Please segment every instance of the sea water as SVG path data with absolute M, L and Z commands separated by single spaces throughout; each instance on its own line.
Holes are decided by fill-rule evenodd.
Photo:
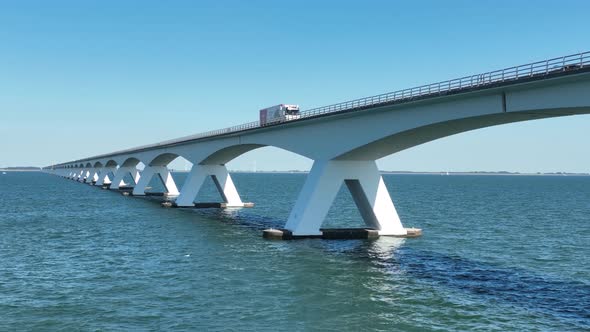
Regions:
M 405 227 L 422 227 L 424 236 L 414 239 L 380 238 L 376 240 L 318 240 L 274 241 L 262 239 L 262 229 L 283 226 L 304 182 L 306 174 L 233 174 L 234 181 L 244 201 L 257 204 L 250 209 L 165 209 L 153 198 L 126 197 L 119 194 L 44 173 L 10 173 L 0 176 L 0 330 L 51 330 L 70 331 L 143 330 L 198 331 L 211 330 L 258 331 L 297 330 L 357 331 L 366 330 L 397 331 L 571 331 L 590 330 L 590 177 L 558 176 L 485 176 L 387 175 L 383 176 Z M 345 185 L 324 222 L 325 227 L 362 227 L 362 220 Z M 199 201 L 220 201 L 210 180 L 200 194 Z M 187 174 L 173 174 L 180 187 Z

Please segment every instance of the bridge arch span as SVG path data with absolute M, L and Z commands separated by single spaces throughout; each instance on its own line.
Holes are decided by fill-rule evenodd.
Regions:
M 134 157 L 128 157 L 128 158 L 124 160 L 121 164 L 121 167 L 136 167 L 141 161 L 138 159 Z
M 367 142 L 340 155 L 335 157 L 336 160 L 376 160 L 416 146 L 442 138 L 479 129 L 511 123 L 543 119 L 557 117 L 569 116 L 575 114 L 590 114 L 590 109 L 576 110 L 576 113 L 568 114 L 563 113 L 557 114 L 546 111 L 536 111 L 533 113 L 524 112 L 505 115 L 491 115 L 445 121 L 425 125 L 403 131 L 395 132 L 373 141 Z
M 144 163 L 149 166 L 166 166 L 171 162 L 177 158 L 182 156 L 181 155 L 176 153 L 165 152 L 158 155 L 154 157 L 150 160 L 146 160 Z
M 549 85 L 543 88 L 531 89 L 496 90 L 485 93 L 476 93 L 460 98 L 419 102 L 413 104 L 385 107 L 367 112 L 353 121 L 344 121 L 336 128 L 324 128 L 332 136 L 340 138 L 339 144 L 334 144 L 330 150 L 337 151 L 327 159 L 348 160 L 376 160 L 414 146 L 445 137 L 460 133 L 503 124 L 549 118 L 585 114 L 590 114 L 590 82 L 574 81 L 557 86 Z M 362 134 L 355 134 L 355 126 L 363 131 Z
M 118 166 L 118 162 L 114 159 L 110 159 L 106 160 L 99 160 L 95 161 L 94 165 L 100 165 L 100 169 L 95 166 L 96 170 L 96 176 L 94 176 L 93 183 L 97 185 L 97 186 L 110 185 L 115 175 Z
M 207 155 L 203 159 L 198 162 L 198 164 L 205 165 L 207 164 L 212 165 L 223 165 L 245 153 L 252 151 L 256 149 L 268 146 L 269 145 L 257 144 L 238 144 L 222 148 Z
M 182 158 L 188 161 L 191 161 L 183 156 L 186 155 L 181 151 L 174 151 L 173 152 L 169 151 L 165 152 L 159 151 L 149 153 L 139 154 L 136 156 L 128 158 L 124 163 L 128 164 L 121 168 L 126 170 L 132 167 L 134 169 L 141 162 L 146 166 L 136 182 L 133 192 L 133 195 L 145 195 L 145 190 L 154 176 L 158 176 L 161 180 L 165 188 L 166 192 L 165 194 L 169 196 L 178 196 L 180 193 L 169 169 L 167 166 L 173 161 L 178 158 Z
M 110 188 L 115 189 L 119 189 L 123 186 L 133 186 L 137 184 L 139 180 L 139 171 L 137 167 L 141 162 L 140 160 L 134 157 L 119 157 L 106 163 L 111 166 L 105 167 L 105 172 L 107 172 L 107 175 L 110 182 Z M 124 183 L 128 175 L 132 176 L 131 177 L 131 183 Z M 110 180 L 112 176 L 112 182 Z

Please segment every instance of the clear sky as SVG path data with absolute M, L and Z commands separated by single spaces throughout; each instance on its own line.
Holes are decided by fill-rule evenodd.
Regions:
M 43 166 L 256 120 L 258 109 L 280 103 L 298 103 L 304 109 L 549 58 L 590 50 L 589 1 L 294 1 L 73 1 L 21 1 L 0 1 L 0 166 L 25 165 Z M 512 124 L 464 133 L 416 147 L 379 160 L 380 169 L 427 171 L 505 170 L 526 172 L 549 171 L 590 172 L 589 115 Z M 230 169 L 279 170 L 310 168 L 311 160 L 273 148 L 263 148 L 249 153 L 229 163 Z

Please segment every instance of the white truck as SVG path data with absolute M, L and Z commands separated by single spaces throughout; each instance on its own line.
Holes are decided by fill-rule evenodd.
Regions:
M 294 120 L 300 118 L 299 106 L 297 105 L 280 104 L 275 106 L 270 107 L 260 110 L 260 125 L 263 126 L 286 121 Z

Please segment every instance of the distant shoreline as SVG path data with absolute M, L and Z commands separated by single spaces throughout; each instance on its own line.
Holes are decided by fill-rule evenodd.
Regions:
M 565 172 L 535 173 L 508 172 L 504 171 L 494 172 L 483 171 L 463 172 L 424 172 L 402 171 L 379 171 L 383 174 L 404 175 L 436 175 L 440 176 L 453 175 L 471 175 L 494 176 L 590 176 L 590 173 L 569 173 Z M 308 174 L 310 171 L 300 171 L 296 170 L 290 171 L 258 171 L 230 170 L 230 173 L 264 174 Z M 182 173 L 187 173 L 190 171 L 182 170 L 173 170 L 173 172 Z
M 412 175 L 412 174 L 419 175 L 440 175 L 444 176 L 449 175 L 470 175 L 493 176 L 590 176 L 590 173 L 568 173 L 564 172 L 548 173 L 530 173 L 508 172 L 444 172 L 422 172 L 398 171 L 382 171 L 381 174 L 389 174 Z
M 491 176 L 590 176 L 590 173 L 576 173 L 560 172 L 540 173 L 542 172 L 534 173 L 526 173 L 502 171 L 495 172 L 487 171 L 459 172 L 425 172 L 403 171 L 380 171 L 381 174 L 404 175 L 428 175 L 449 176 L 453 175 L 468 176 L 472 175 Z M 310 171 L 291 170 L 293 171 L 260 171 L 230 170 L 230 173 L 264 174 L 308 174 Z M 40 168 L 29 167 L 19 168 L 0 168 L 0 172 L 41 172 Z M 188 170 L 176 170 L 172 169 L 171 171 L 177 173 L 188 173 Z
M 42 169 L 36 168 L 0 168 L 0 172 L 40 172 L 41 170 Z

